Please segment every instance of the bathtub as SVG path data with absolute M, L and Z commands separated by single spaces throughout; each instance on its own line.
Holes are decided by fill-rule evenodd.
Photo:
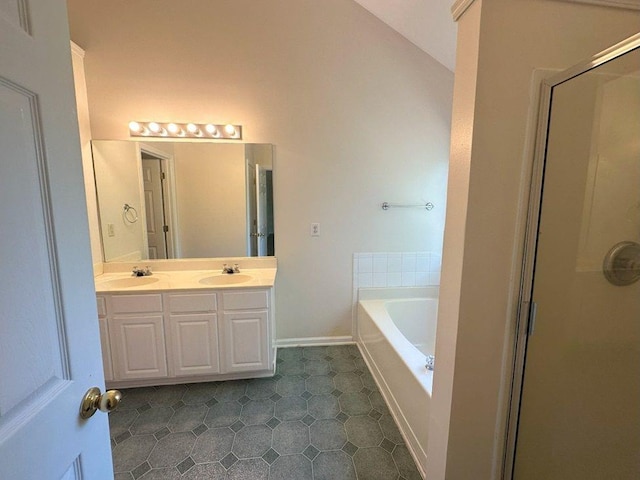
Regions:
M 359 290 L 357 314 L 357 342 L 364 358 L 408 446 L 424 479 L 426 470 L 426 457 L 428 437 L 429 410 L 432 390 L 433 372 L 426 368 L 426 356 L 434 354 L 438 296 L 438 287 L 376 288 Z

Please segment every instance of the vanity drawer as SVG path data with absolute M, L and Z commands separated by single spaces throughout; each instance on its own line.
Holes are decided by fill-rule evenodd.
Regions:
M 161 294 L 145 294 L 143 295 L 113 295 L 111 301 L 111 305 L 114 313 L 141 313 L 162 312 L 162 298 Z
M 263 309 L 268 308 L 268 292 L 264 290 L 259 291 L 250 291 L 226 293 L 222 293 L 224 309 L 227 310 Z
M 170 294 L 168 297 L 169 311 L 173 313 L 212 312 L 217 310 L 217 299 L 215 293 L 208 293 L 206 294 Z

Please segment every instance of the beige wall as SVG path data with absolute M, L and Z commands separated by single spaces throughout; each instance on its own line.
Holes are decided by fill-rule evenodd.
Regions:
M 483 479 L 498 478 L 502 449 L 511 352 L 511 341 L 514 328 L 531 157 L 528 144 L 530 109 L 534 108 L 531 81 L 536 68 L 564 69 L 637 32 L 640 25 L 640 13 L 572 3 L 534 0 L 478 0 L 458 23 L 459 39 L 465 39 L 469 34 L 477 35 L 477 41 L 460 41 L 456 70 L 459 75 L 464 73 L 477 75 L 475 98 L 456 89 L 451 151 L 460 151 L 451 165 L 440 304 L 448 305 L 439 311 L 436 353 L 438 360 L 434 386 L 432 420 L 450 416 L 449 422 L 430 432 L 430 479 Z M 450 356 L 455 351 L 455 363 L 441 361 L 441 353 Z
M 456 70 L 454 89 L 451 148 L 448 183 L 447 216 L 445 232 L 439 297 L 444 300 L 439 302 L 436 342 L 437 368 L 434 374 L 433 394 L 429 422 L 429 437 L 434 440 L 429 442 L 427 454 L 428 462 L 428 475 L 435 480 L 443 479 L 445 474 L 453 387 L 453 377 L 456 355 L 456 343 L 460 305 L 460 286 L 463 274 L 463 255 L 465 244 L 465 228 L 467 216 L 471 153 L 474 125 L 475 100 L 478 72 L 479 36 L 482 2 L 478 0 L 466 11 L 462 28 L 458 25 Z
M 93 139 L 128 138 L 127 124 L 131 119 L 237 123 L 243 125 L 246 142 L 275 144 L 274 193 L 278 273 L 276 301 L 278 339 L 351 335 L 351 257 L 354 252 L 439 251 L 442 246 L 453 74 L 351 0 L 223 0 L 107 2 L 95 0 L 68 0 L 72 39 L 86 50 L 85 63 Z M 416 203 L 425 200 L 436 204 L 434 211 L 381 211 L 382 201 Z M 310 222 L 321 223 L 321 237 L 310 238 Z
M 148 258 L 145 211 L 141 173 L 141 163 L 139 146 L 136 142 L 102 141 L 93 143 L 92 148 L 100 214 L 99 218 L 103 235 L 104 256 L 111 261 L 134 261 Z M 125 214 L 124 209 L 125 203 L 134 209 Z M 113 225 L 114 236 L 108 235 L 109 225 Z
M 246 256 L 247 248 L 246 225 L 246 208 L 245 147 L 240 144 L 217 145 L 214 150 L 208 145 L 200 143 L 181 143 L 175 142 L 174 147 L 175 180 L 179 225 L 178 234 L 179 258 L 221 257 L 230 256 L 239 257 Z

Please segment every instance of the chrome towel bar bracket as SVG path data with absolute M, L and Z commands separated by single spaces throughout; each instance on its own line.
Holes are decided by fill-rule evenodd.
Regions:
M 392 208 L 420 208 L 425 209 L 428 211 L 432 210 L 435 207 L 433 203 L 429 202 L 425 204 L 394 204 L 387 202 L 383 202 L 381 205 L 382 209 L 386 211 Z

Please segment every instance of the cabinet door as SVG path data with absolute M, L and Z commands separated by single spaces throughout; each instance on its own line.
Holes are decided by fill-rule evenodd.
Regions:
M 167 345 L 170 362 L 170 376 L 176 376 L 206 374 L 212 374 L 219 373 L 217 314 L 182 314 L 180 315 L 170 315 L 169 320 L 169 328 L 167 332 L 168 341 Z
M 109 327 L 109 335 L 113 354 L 114 380 L 122 380 L 167 377 L 167 367 L 163 323 L 163 316 L 159 314 L 152 315 L 126 316 L 114 316 L 111 320 Z
M 107 317 L 98 317 L 102 353 L 104 374 L 106 382 L 112 381 L 114 379 L 113 375 L 113 371 L 111 355 L 111 350 L 108 332 Z
M 225 345 L 226 371 L 231 372 L 237 371 L 258 370 L 268 369 L 268 348 L 269 344 L 268 333 L 268 310 L 257 310 L 249 312 L 225 312 L 224 316 L 225 326 Z

